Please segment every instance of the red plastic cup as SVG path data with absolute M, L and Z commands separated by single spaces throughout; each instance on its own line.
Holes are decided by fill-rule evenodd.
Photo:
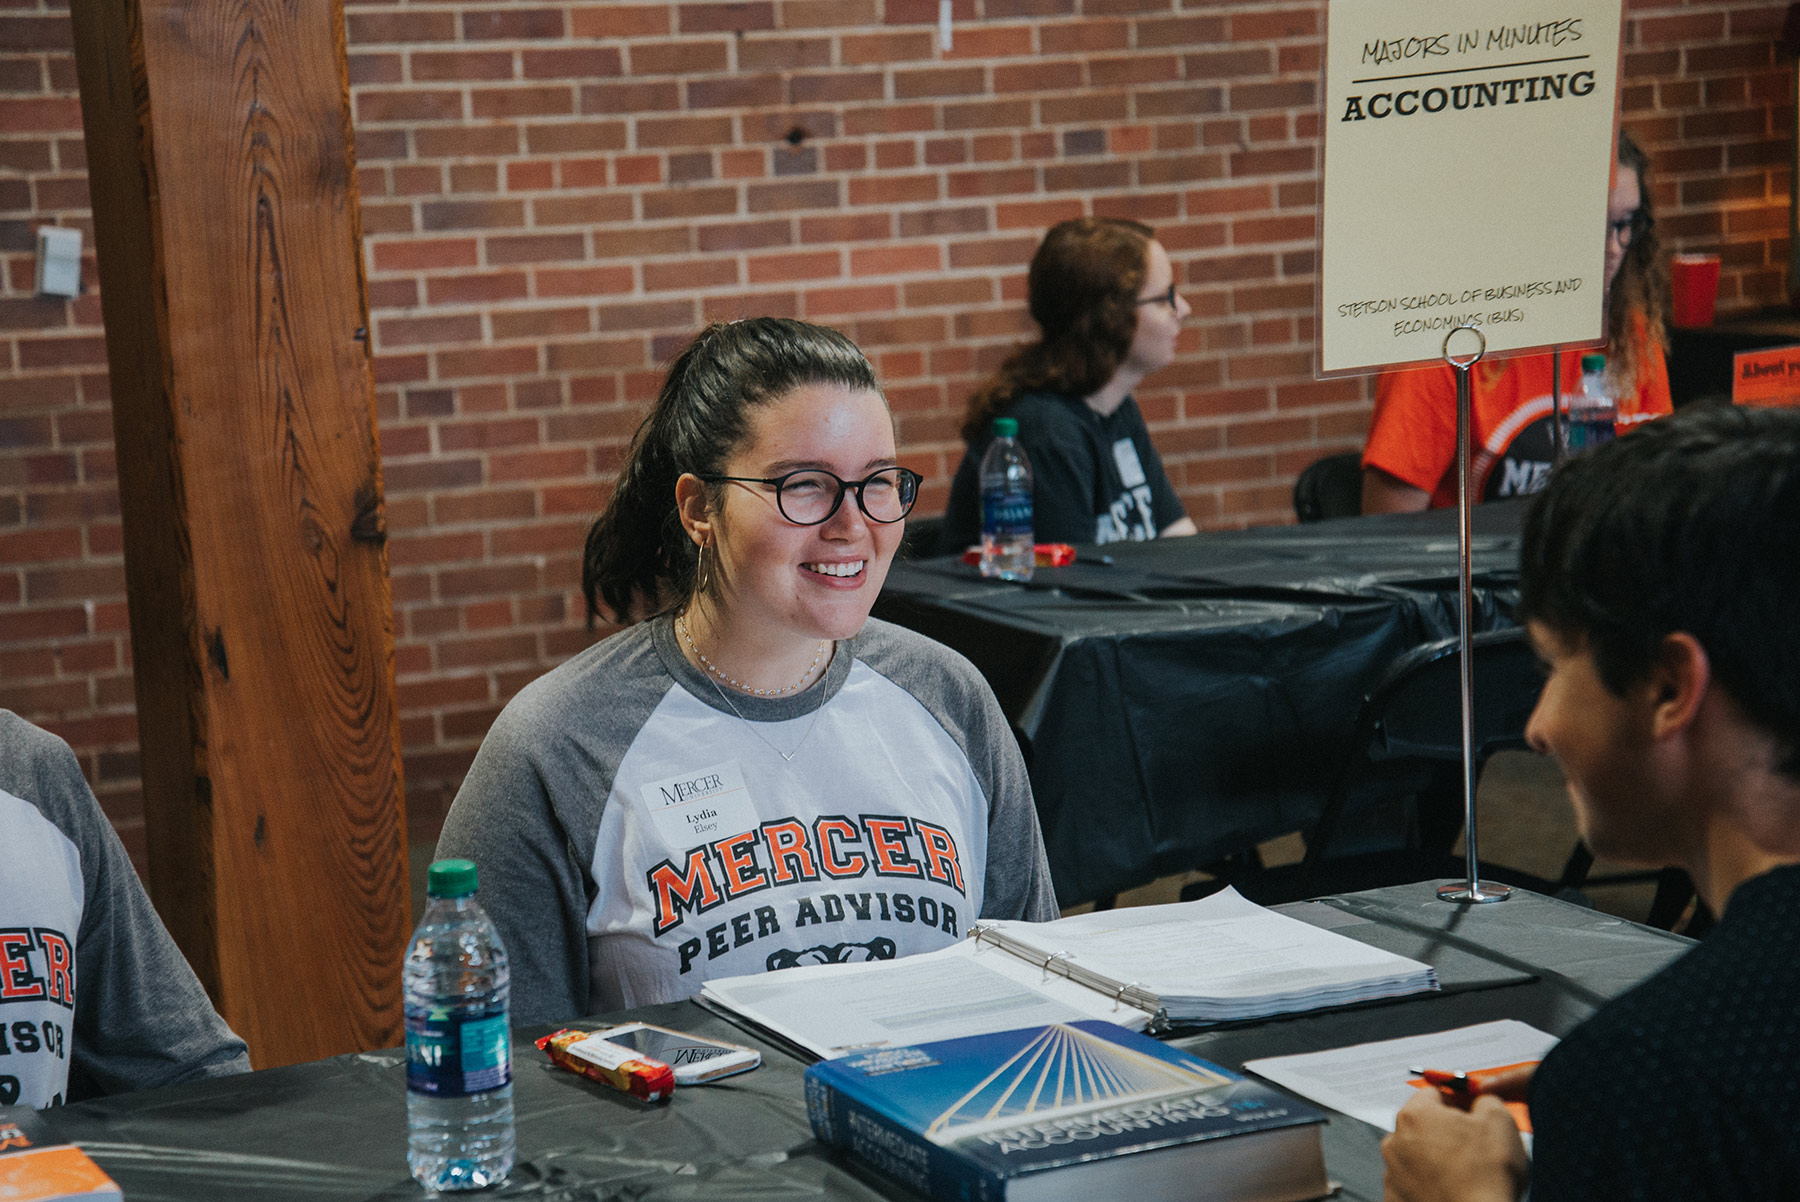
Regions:
M 1706 327 L 1713 323 L 1720 269 L 1720 256 L 1704 254 L 1676 254 L 1671 261 L 1672 323 L 1679 327 Z

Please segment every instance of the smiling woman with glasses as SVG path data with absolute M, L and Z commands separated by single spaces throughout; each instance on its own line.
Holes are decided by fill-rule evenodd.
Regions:
M 610 500 L 588 535 L 581 580 L 591 616 L 627 625 L 522 690 L 496 720 L 451 808 L 437 851 L 481 864 L 484 902 L 511 955 L 514 1016 L 527 1023 L 690 997 L 709 979 L 801 964 L 892 958 L 955 944 L 978 918 L 1053 919 L 1057 913 L 1023 758 L 990 689 L 967 661 L 926 638 L 868 617 L 919 491 L 920 475 L 897 462 L 892 419 L 868 361 L 842 333 L 789 319 L 759 318 L 707 327 L 671 364 L 656 403 L 635 436 Z
M 1196 532 L 1170 482 L 1132 394 L 1140 379 L 1175 360 L 1182 323 L 1191 311 L 1178 286 L 1170 258 L 1147 225 L 1123 219 L 1089 217 L 1063 222 L 1050 230 L 1031 261 L 1027 285 L 1029 310 L 1042 336 L 1016 349 L 970 400 L 961 433 L 968 447 L 952 485 L 940 551 L 953 552 L 978 540 L 980 517 L 979 465 L 991 439 L 994 418 L 1005 416 L 1018 421 L 1018 438 L 1032 464 L 1034 537 L 1041 542 L 1101 543 Z

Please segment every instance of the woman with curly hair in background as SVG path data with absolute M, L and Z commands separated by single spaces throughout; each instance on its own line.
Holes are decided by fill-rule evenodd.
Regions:
M 980 539 L 980 462 L 992 438 L 995 417 L 1013 418 L 1033 471 L 1035 537 L 1040 541 L 1098 543 L 1196 533 L 1169 481 L 1131 392 L 1143 377 L 1173 361 L 1181 323 L 1192 310 L 1176 289 L 1170 258 L 1147 225 L 1123 219 L 1088 217 L 1064 222 L 1051 229 L 1033 257 L 1028 276 L 1028 305 L 1042 336 L 1014 351 L 969 402 L 961 432 L 968 448 L 953 482 L 941 547 L 948 552 Z

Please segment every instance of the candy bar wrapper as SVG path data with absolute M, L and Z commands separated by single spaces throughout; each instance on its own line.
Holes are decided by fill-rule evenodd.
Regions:
M 605 1039 L 603 1033 L 564 1029 L 537 1040 L 536 1044 L 558 1067 L 609 1085 L 645 1102 L 654 1102 L 668 1097 L 676 1087 L 672 1068 L 667 1064 Z
M 1075 562 L 1076 556 L 1073 545 L 1065 543 L 1034 543 L 1034 563 L 1036 567 L 1063 567 Z M 980 565 L 981 559 L 981 551 L 979 547 L 970 547 L 965 550 L 961 558 L 963 563 L 972 566 Z

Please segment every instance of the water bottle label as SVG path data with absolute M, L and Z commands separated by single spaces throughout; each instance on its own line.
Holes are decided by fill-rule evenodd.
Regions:
M 406 1020 L 407 1080 L 409 1090 L 436 1097 L 455 1098 L 488 1091 L 508 1084 L 512 1080 L 508 1024 L 505 1011 L 448 1013 L 439 1009 L 408 1013 Z
M 1027 492 L 1007 492 L 995 490 L 983 494 L 983 533 L 1005 537 L 1029 537 L 1033 528 L 1032 495 Z

